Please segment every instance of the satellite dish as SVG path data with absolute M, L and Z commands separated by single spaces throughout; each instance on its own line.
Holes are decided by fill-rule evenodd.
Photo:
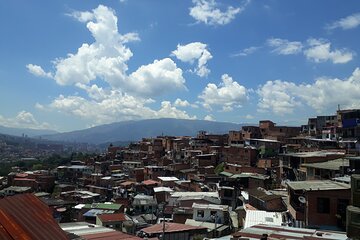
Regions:
M 301 196 L 299 196 L 298 199 L 301 203 L 305 204 L 306 202 L 306 201 L 305 197 Z

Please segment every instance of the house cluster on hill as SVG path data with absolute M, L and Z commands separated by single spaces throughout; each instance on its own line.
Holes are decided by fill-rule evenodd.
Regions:
M 270 120 L 263 120 L 256 126 L 244 126 L 240 129 L 219 135 L 200 131 L 197 136 L 160 136 L 143 139 L 126 147 L 109 146 L 106 153 L 51 170 L 24 172 L 20 169 L 0 179 L 0 215 L 0 238 L 13 239 L 21 233 L 30 237 L 38 233 L 37 239 L 50 239 L 42 235 L 51 231 L 61 239 L 227 239 L 341 239 L 360 236 L 360 116 L 360 109 L 350 110 L 339 110 L 336 115 L 310 118 L 307 124 L 300 127 L 278 126 Z M 30 230 L 45 214 L 49 227 L 44 233 Z M 39 214 L 19 214 L 16 203 L 29 202 L 25 208 L 38 209 Z M 19 226 L 15 229 L 1 219 L 15 217 L 11 220 Z M 26 225 L 27 221 L 35 224 Z

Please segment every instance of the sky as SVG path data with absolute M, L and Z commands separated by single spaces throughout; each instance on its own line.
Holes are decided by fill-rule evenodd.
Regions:
M 61 132 L 76 130 L 119 121 L 158 118 L 194 119 L 240 123 L 256 123 L 260 120 L 269 119 L 280 125 L 299 125 L 307 123 L 309 117 L 335 114 L 339 104 L 341 109 L 360 108 L 360 5 L 358 0 L 298 0 L 294 1 L 274 0 L 121 0 L 106 1 L 53 0 L 2 0 L 0 4 L 0 126 L 56 130 Z

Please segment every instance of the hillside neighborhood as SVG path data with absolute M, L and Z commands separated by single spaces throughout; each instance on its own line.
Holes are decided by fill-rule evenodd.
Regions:
M 309 118 L 308 124 L 300 127 L 278 126 L 270 120 L 261 120 L 257 126 L 244 126 L 224 134 L 212 134 L 199 129 L 197 136 L 160 136 L 145 138 L 126 147 L 109 145 L 106 152 L 51 169 L 26 171 L 16 166 L 7 176 L 0 177 L 0 239 L 7 239 L 235 239 L 356 239 L 360 234 L 359 220 L 360 212 L 360 153 L 360 109 L 338 110 L 335 115 Z

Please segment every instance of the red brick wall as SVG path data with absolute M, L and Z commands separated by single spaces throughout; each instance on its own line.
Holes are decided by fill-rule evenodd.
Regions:
M 308 225 L 324 225 L 337 226 L 337 219 L 335 215 L 337 214 L 337 199 L 350 199 L 351 191 L 349 188 L 348 190 L 344 190 L 322 191 L 313 191 L 307 193 L 308 209 L 306 218 L 308 219 Z M 322 213 L 318 213 L 317 208 L 317 197 L 326 198 L 330 198 L 330 213 L 328 214 Z

